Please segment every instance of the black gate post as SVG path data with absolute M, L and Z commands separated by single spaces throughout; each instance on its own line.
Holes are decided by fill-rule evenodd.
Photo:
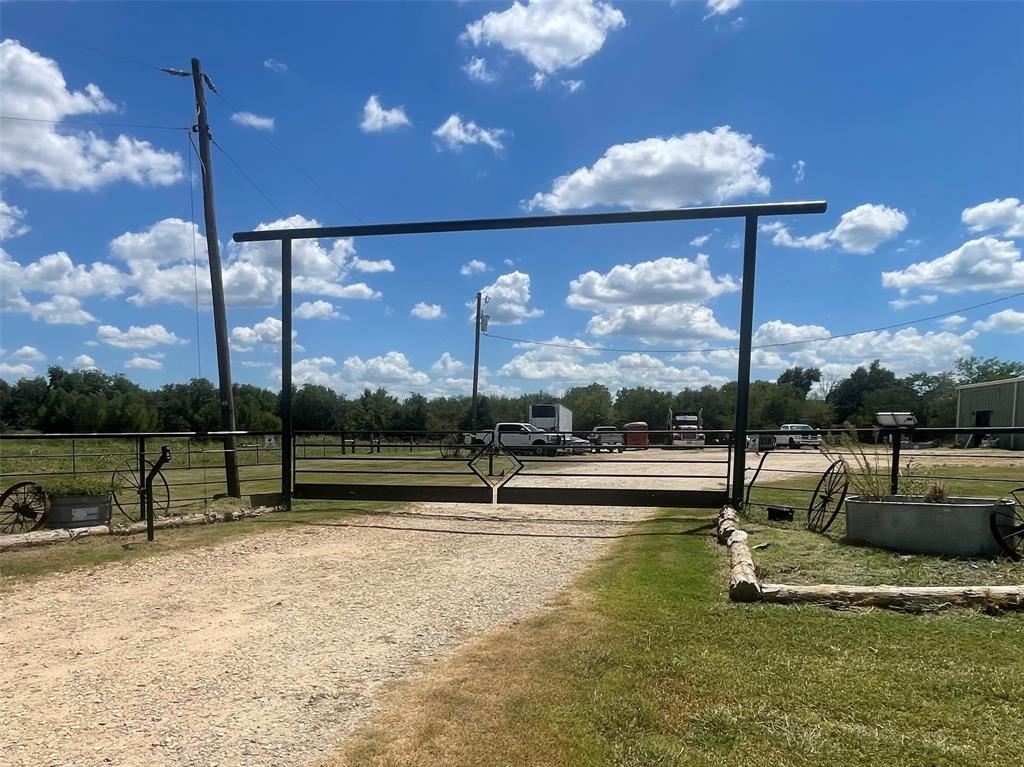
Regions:
M 282 433 L 281 456 L 281 484 L 282 504 L 286 510 L 291 511 L 292 485 L 292 471 L 293 451 L 292 446 L 293 430 L 292 407 L 292 239 L 284 238 L 281 242 L 282 296 L 282 381 L 281 404 Z
M 749 409 L 749 397 L 753 323 L 753 313 L 758 216 L 749 214 L 745 219 L 744 253 L 742 282 L 739 355 L 737 377 L 737 396 L 734 435 L 732 505 L 737 509 L 741 509 L 744 500 L 746 445 Z
M 892 451 L 890 473 L 890 494 L 894 496 L 899 495 L 899 464 L 901 448 L 901 440 L 902 436 L 901 429 L 897 428 L 891 432 Z

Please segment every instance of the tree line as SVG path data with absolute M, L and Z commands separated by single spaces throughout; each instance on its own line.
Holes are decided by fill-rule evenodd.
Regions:
M 1024 363 L 988 358 L 958 358 L 953 370 L 937 374 L 916 373 L 900 378 L 876 361 L 840 380 L 830 379 L 815 368 L 791 367 L 774 380 L 751 383 L 749 424 L 752 429 L 773 429 L 784 423 L 807 423 L 818 428 L 846 425 L 870 428 L 878 411 L 913 411 L 922 425 L 953 426 L 956 418 L 956 385 L 1024 376 Z M 214 432 L 220 428 L 219 388 L 205 378 L 145 390 L 121 374 L 111 375 L 98 370 L 68 370 L 52 365 L 47 377 L 23 378 L 12 385 L 0 380 L 0 428 L 6 431 L 73 432 L 174 431 Z M 588 431 L 597 426 L 643 421 L 652 429 L 666 429 L 669 411 L 702 411 L 706 429 L 730 429 L 735 421 L 736 382 L 717 387 L 711 385 L 672 393 L 643 387 L 622 388 L 614 394 L 600 382 L 571 388 L 559 397 L 543 390 L 519 396 L 483 396 L 478 403 L 478 427 L 487 428 L 498 422 L 526 420 L 530 403 L 562 403 L 573 411 L 575 431 Z M 309 384 L 293 389 L 293 420 L 296 429 L 367 432 L 396 431 L 443 431 L 472 428 L 469 396 L 426 397 L 415 393 L 401 400 L 380 387 L 350 399 L 324 386 Z M 280 430 L 280 394 L 245 383 L 234 386 L 237 429 L 255 431 Z

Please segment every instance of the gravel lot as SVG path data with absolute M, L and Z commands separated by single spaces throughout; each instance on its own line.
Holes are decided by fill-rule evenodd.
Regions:
M 0 764 L 29 767 L 109 765 L 270 766 L 315 765 L 370 713 L 382 684 L 414 674 L 459 642 L 494 625 L 511 623 L 541 608 L 616 536 L 650 513 L 648 509 L 420 504 L 403 513 L 363 517 L 346 526 L 320 525 L 244 538 L 220 546 L 48 578 L 0 595 Z

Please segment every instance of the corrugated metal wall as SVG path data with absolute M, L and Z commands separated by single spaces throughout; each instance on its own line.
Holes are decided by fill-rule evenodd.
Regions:
M 972 428 L 975 424 L 975 414 L 980 411 L 992 411 L 990 425 L 995 427 L 1024 426 L 1024 381 L 1008 381 L 985 386 L 967 388 L 959 390 L 959 404 L 957 426 L 963 428 Z M 1024 449 L 1024 435 L 1002 435 L 1000 439 L 1000 447 L 1011 449 Z M 1016 404 L 1016 419 L 1013 411 Z M 1016 403 L 1013 400 L 1016 389 Z

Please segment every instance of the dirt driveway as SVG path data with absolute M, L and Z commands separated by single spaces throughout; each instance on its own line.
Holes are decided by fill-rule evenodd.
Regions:
M 420 504 L 403 513 L 361 517 L 344 526 L 319 525 L 239 539 L 219 546 L 49 578 L 0 594 L 0 763 L 28 767 L 114 765 L 266 766 L 315 765 L 370 712 L 382 684 L 411 674 L 461 640 L 540 609 L 615 537 L 629 532 L 650 510 L 617 508 Z

